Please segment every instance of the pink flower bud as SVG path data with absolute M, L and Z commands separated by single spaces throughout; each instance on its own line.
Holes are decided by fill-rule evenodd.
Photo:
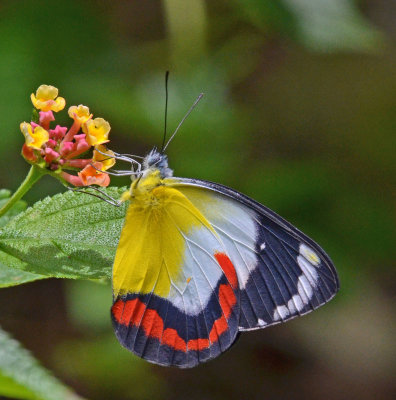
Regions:
M 76 150 L 79 151 L 84 151 L 88 150 L 91 146 L 87 143 L 85 134 L 81 134 L 79 135 L 75 135 L 74 138 L 76 140 L 77 146 Z
M 60 125 L 56 125 L 55 129 L 53 129 L 49 130 L 50 137 L 54 139 L 54 140 L 58 140 L 63 139 L 66 133 L 68 128 L 66 127 L 61 127 Z
M 54 148 L 57 144 L 57 142 L 55 140 L 51 139 L 49 139 L 47 143 L 46 142 L 47 147 Z
M 72 175 L 62 171 L 61 176 L 61 177 L 69 183 L 75 186 L 85 186 L 83 182 L 79 176 Z
M 39 114 L 39 122 L 42 127 L 47 130 L 49 129 L 50 122 L 55 120 L 54 116 L 52 111 L 40 111 Z
M 62 156 L 62 157 L 73 151 L 75 146 L 75 143 L 66 141 L 62 143 L 60 152 Z
M 68 160 L 63 160 L 65 164 L 65 166 L 82 169 L 91 163 L 92 163 L 92 159 L 72 159 Z
M 48 147 L 46 147 L 45 150 L 45 156 L 44 158 L 46 163 L 49 164 L 60 156 L 60 154 L 52 149 Z

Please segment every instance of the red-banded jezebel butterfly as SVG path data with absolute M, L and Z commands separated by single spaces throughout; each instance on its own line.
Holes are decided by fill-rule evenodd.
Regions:
M 123 197 L 129 204 L 113 267 L 113 302 L 111 316 L 117 338 L 124 347 L 148 361 L 165 366 L 192 367 L 217 357 L 234 343 L 240 332 L 264 328 L 310 312 L 331 300 L 339 288 L 337 273 L 329 257 L 316 243 L 274 212 L 252 199 L 226 186 L 202 180 L 174 177 L 164 152 L 154 149 L 140 163 L 134 159 L 117 154 L 118 159 L 128 160 L 138 167 L 132 173 L 132 184 Z

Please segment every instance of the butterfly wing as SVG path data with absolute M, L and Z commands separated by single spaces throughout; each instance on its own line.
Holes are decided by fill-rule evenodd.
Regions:
M 153 191 L 161 206 L 142 207 L 132 203 L 129 207 L 119 244 L 113 269 L 113 285 L 114 301 L 111 313 L 116 335 L 125 347 L 147 360 L 158 364 L 191 367 L 215 357 L 232 345 L 240 331 L 262 328 L 309 312 L 324 304 L 334 296 L 339 287 L 336 271 L 328 256 L 315 242 L 270 210 L 246 196 L 222 185 L 192 179 L 170 178 L 164 180 L 164 185 Z
M 333 298 L 339 288 L 338 275 L 330 259 L 320 246 L 274 212 L 248 197 L 225 186 L 205 181 L 178 178 L 173 180 L 173 186 L 183 193 L 202 213 L 218 234 L 235 269 L 238 277 L 240 306 L 238 326 L 240 331 L 257 329 L 285 321 L 297 316 L 305 314 L 321 306 Z
M 235 341 L 238 331 L 239 309 L 239 292 L 236 272 L 227 254 L 225 247 L 217 233 L 199 210 L 179 190 L 165 186 L 154 189 L 152 194 L 155 201 L 147 205 L 132 202 L 129 207 L 117 251 L 113 269 L 113 295 L 114 299 L 111 314 L 117 338 L 128 349 L 149 361 L 163 365 L 173 365 L 181 367 L 191 367 L 215 357 L 225 350 Z

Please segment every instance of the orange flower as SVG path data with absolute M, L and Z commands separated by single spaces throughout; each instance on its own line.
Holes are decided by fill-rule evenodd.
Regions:
M 34 163 L 37 161 L 37 157 L 34 153 L 34 150 L 30 147 L 27 146 L 26 143 L 24 143 L 22 149 L 22 154 L 25 159 L 30 162 Z
M 78 173 L 78 175 L 82 182 L 84 186 L 94 185 L 98 185 L 104 187 L 108 186 L 110 182 L 110 176 L 106 173 L 102 172 L 103 164 L 100 162 L 95 162 L 91 165 L 87 165 L 82 171 Z

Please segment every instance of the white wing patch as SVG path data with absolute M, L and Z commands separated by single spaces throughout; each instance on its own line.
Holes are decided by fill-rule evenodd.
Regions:
M 320 263 L 320 259 L 318 255 L 309 247 L 306 245 L 302 243 L 299 248 L 300 255 L 304 257 L 309 263 L 315 266 L 318 266 Z
M 266 324 L 267 323 L 263 320 L 259 318 L 257 322 L 257 325 L 261 327 L 264 327 Z
M 238 278 L 239 288 L 244 289 L 252 271 L 257 266 L 257 262 L 255 250 L 255 243 L 257 234 L 254 216 L 254 212 L 238 203 L 231 201 L 225 201 L 221 196 L 217 196 L 212 192 L 205 193 L 201 188 L 183 187 L 182 191 L 189 199 L 206 217 L 216 231 L 225 247 L 227 254 L 234 266 L 238 266 L 236 270 Z M 199 195 L 196 194 L 199 190 Z
M 203 226 L 202 227 L 193 229 L 189 234 L 184 236 L 186 242 L 185 245 L 183 268 L 182 266 L 183 276 L 172 287 L 168 299 L 177 307 L 188 315 L 196 315 L 205 308 L 223 273 L 214 256 L 216 252 L 226 252 L 220 240 L 216 237 L 215 233 Z
M 320 262 L 320 259 L 315 252 L 306 245 L 302 243 L 299 247 L 299 254 L 297 257 L 297 262 L 303 273 L 298 278 L 297 288 L 298 294 L 293 295 L 286 305 L 277 306 L 273 315 L 273 319 L 276 321 L 285 319 L 291 314 L 299 313 L 310 301 L 314 293 L 314 289 L 316 288 L 319 277 L 318 273 L 315 268 L 319 266 Z

